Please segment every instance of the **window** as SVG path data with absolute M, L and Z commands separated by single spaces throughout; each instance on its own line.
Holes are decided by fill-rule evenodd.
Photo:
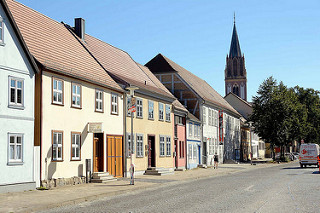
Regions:
M 4 34 L 3 25 L 4 27 L 3 23 L 3 19 L 0 15 L 0 43 L 3 44 L 4 42 Z
M 99 90 L 95 90 L 95 111 L 98 112 L 103 112 L 103 91 Z
M 163 103 L 159 103 L 159 120 L 162 121 L 164 120 L 164 107 Z
M 137 146 L 136 154 L 137 152 L 136 156 L 139 157 L 143 157 L 143 134 L 137 134 L 136 137 L 136 148 Z
M 192 136 L 192 130 L 193 128 L 192 127 L 193 125 L 190 121 L 189 126 L 189 136 Z
M 166 107 L 166 113 L 165 111 L 166 115 L 166 121 L 169 122 L 171 121 L 171 106 L 167 104 Z
M 184 141 L 179 141 L 179 152 L 180 150 L 179 155 L 180 158 L 184 158 L 184 151 L 185 153 L 184 146 Z
M 166 139 L 166 154 L 167 156 L 171 156 L 171 137 L 167 136 Z
M 59 79 L 53 77 L 52 80 L 52 85 L 53 83 L 52 90 L 52 103 L 57 104 L 63 105 L 63 89 L 64 91 L 63 81 Z
M 72 107 L 81 108 L 81 85 L 80 85 L 73 83 L 72 84 Z
M 192 144 L 189 144 L 188 147 L 188 158 L 191 159 L 192 159 Z
M 136 116 L 139 118 L 143 118 L 143 100 L 139 98 L 137 98 L 136 101 L 136 114 L 137 112 Z
M 149 100 L 148 103 L 148 119 L 152 119 L 153 121 L 154 117 L 154 102 Z
M 197 146 L 195 143 L 193 146 L 193 159 L 196 159 L 197 157 Z
M 194 137 L 197 137 L 197 125 L 195 123 L 194 128 Z
M 113 93 L 111 95 L 111 114 L 118 114 L 118 95 Z
M 211 127 L 212 123 L 212 110 L 210 109 L 208 109 L 208 125 L 210 125 Z
M 182 116 L 177 116 L 176 114 L 175 119 L 175 123 L 179 125 L 184 125 L 184 120 Z
M 71 160 L 80 160 L 81 158 L 81 152 L 80 154 L 81 146 L 81 133 L 77 132 L 72 132 L 71 135 L 71 142 L 72 140 L 71 147 Z
M 23 134 L 15 134 L 9 133 L 9 149 L 8 164 L 15 163 L 22 163 L 23 161 L 23 157 L 22 159 L 23 153 Z
M 128 158 L 132 152 L 133 155 L 134 153 L 135 148 L 134 143 L 134 136 L 133 134 L 133 139 L 131 142 L 131 133 L 127 133 L 127 147 L 128 153 L 127 151 L 128 155 Z
M 206 125 L 206 109 L 207 108 L 203 107 L 203 124 Z
M 165 137 L 164 136 L 160 136 L 160 156 L 165 156 Z
M 55 161 L 62 161 L 63 159 L 63 132 L 61 131 L 52 131 L 52 160 Z
M 214 154 L 214 139 L 213 138 L 209 138 L 209 154 L 212 155 Z
M 22 79 L 11 77 L 9 77 L 9 106 L 12 106 L 23 107 L 23 100 L 24 80 Z

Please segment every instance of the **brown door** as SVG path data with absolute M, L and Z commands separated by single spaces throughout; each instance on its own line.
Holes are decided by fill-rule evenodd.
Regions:
M 178 159 L 178 149 L 177 140 L 175 140 L 174 144 L 175 158 L 175 162 L 174 160 L 175 164 L 175 168 L 179 167 L 178 166 L 178 161 L 177 163 Z
M 148 138 L 148 166 L 149 168 L 152 167 L 152 160 L 151 145 L 152 143 L 150 138 Z
M 122 151 L 122 136 L 114 136 L 111 135 L 107 136 L 107 166 L 108 164 L 107 170 L 109 173 L 110 174 L 116 177 L 122 177 L 123 173 L 123 166 L 122 162 L 123 158 Z
M 94 137 L 93 146 L 93 172 L 103 172 L 104 167 L 103 164 L 103 134 L 101 133 L 95 133 Z

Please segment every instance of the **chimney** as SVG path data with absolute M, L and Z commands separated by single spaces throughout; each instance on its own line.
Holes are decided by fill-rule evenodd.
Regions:
M 80 38 L 83 40 L 84 40 L 85 34 L 85 20 L 81 18 L 75 18 L 75 25 L 74 30 L 75 28 L 75 34 Z

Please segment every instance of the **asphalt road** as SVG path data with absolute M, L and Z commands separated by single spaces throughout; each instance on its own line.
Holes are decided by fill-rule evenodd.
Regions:
M 248 170 L 224 176 L 213 177 L 180 183 L 169 183 L 169 185 L 162 186 L 155 189 L 141 191 L 133 193 L 100 199 L 95 201 L 71 206 L 57 208 L 45 212 L 133 212 L 238 212 L 291 212 L 320 212 L 320 175 L 317 167 L 300 168 L 297 162 L 289 164 L 282 164 L 277 166 L 252 170 Z

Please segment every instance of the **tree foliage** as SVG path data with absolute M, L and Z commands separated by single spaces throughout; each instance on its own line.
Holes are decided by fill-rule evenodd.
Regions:
M 272 147 L 278 146 L 283 148 L 295 140 L 299 141 L 303 138 L 306 143 L 320 143 L 320 105 L 319 92 L 312 89 L 306 89 L 297 86 L 293 88 L 289 88 L 283 84 L 283 82 L 278 83 L 273 77 L 269 77 L 261 84 L 258 90 L 257 95 L 253 97 L 253 111 L 249 119 L 253 124 L 256 133 L 266 142 L 270 143 Z

